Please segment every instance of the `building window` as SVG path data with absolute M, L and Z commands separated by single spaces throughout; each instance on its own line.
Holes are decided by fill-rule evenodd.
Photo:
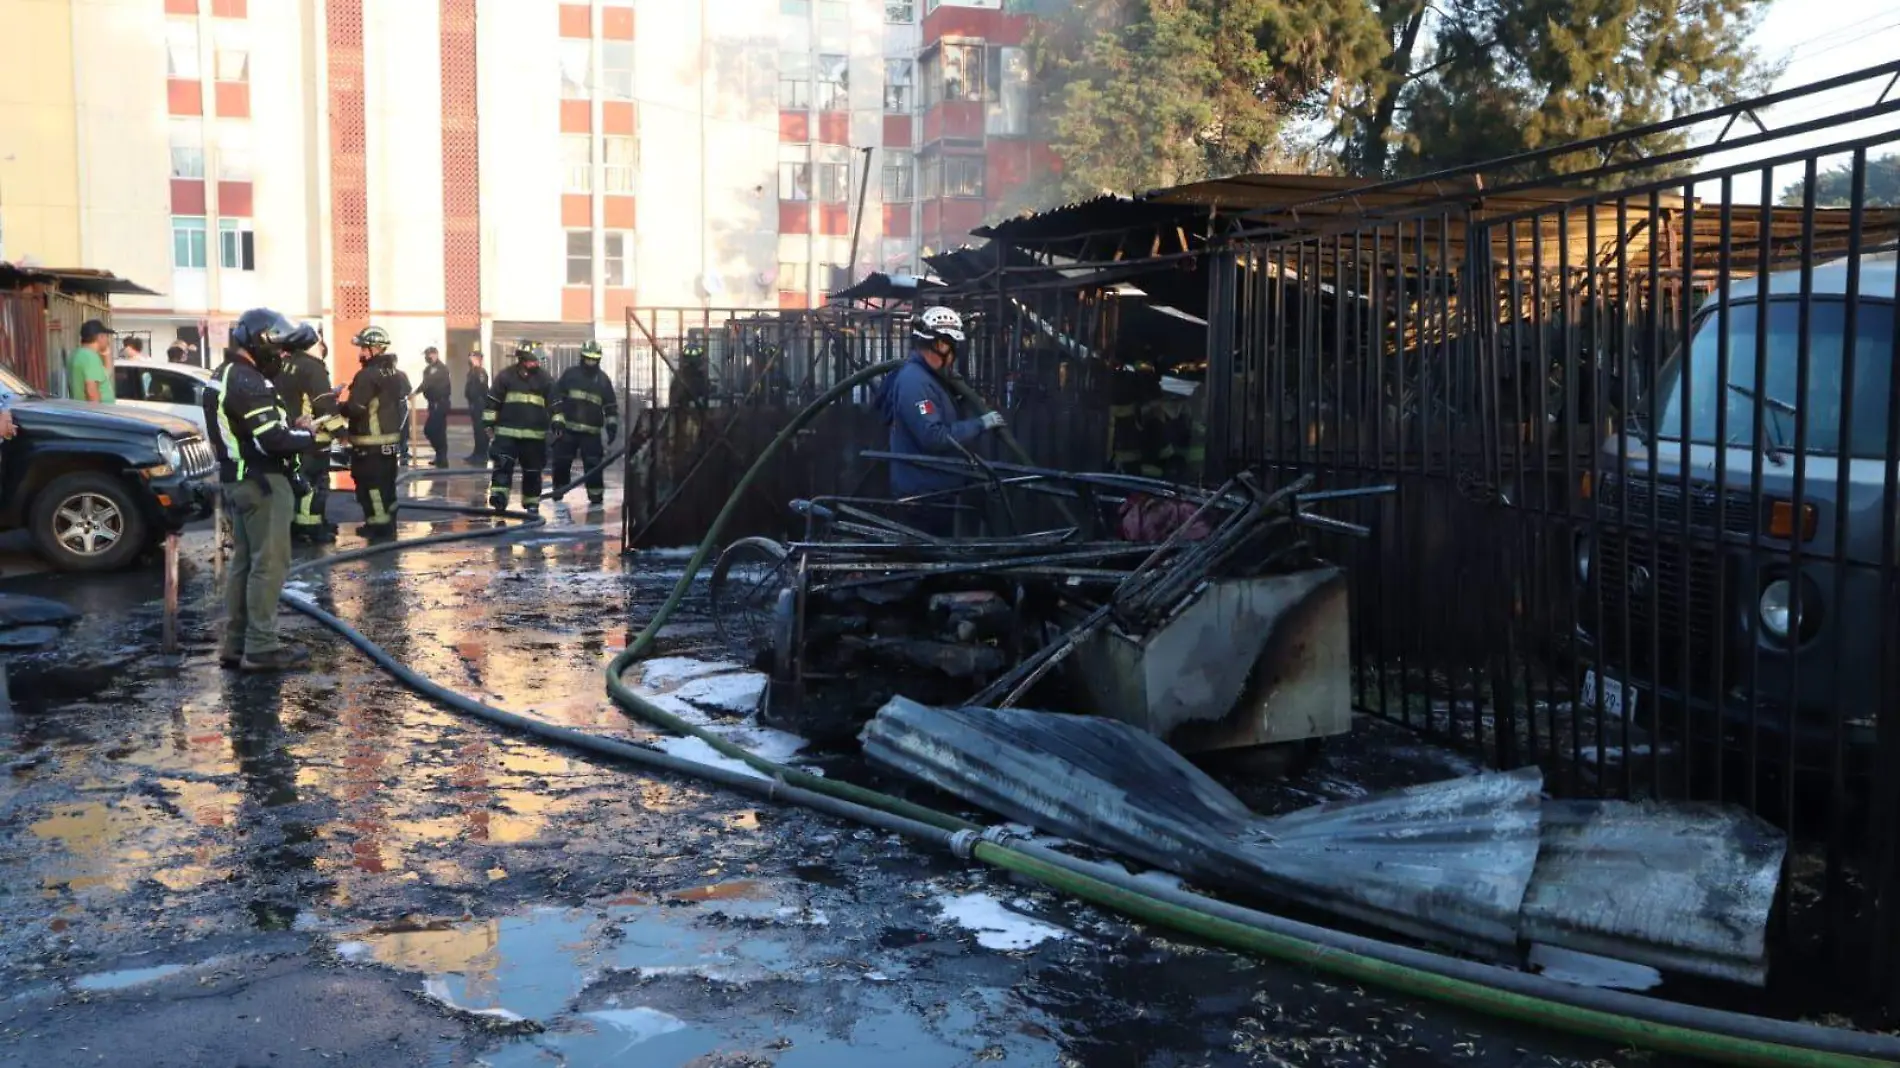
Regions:
M 887 152 L 884 159 L 882 177 L 882 200 L 886 203 L 905 203 L 915 199 L 915 159 L 910 153 Z
M 240 22 L 221 22 L 216 25 L 214 36 L 215 79 L 219 82 L 232 83 L 248 82 L 249 45 L 245 24 Z
M 608 194 L 632 195 L 636 192 L 635 184 L 639 163 L 638 138 L 632 135 L 611 135 L 603 137 L 604 174 L 604 192 Z
M 566 232 L 566 286 L 590 286 L 592 282 L 592 230 L 571 230 Z
M 819 7 L 820 20 L 842 22 L 847 19 L 848 7 L 846 0 L 820 0 Z
M 781 261 L 779 264 L 777 286 L 780 291 L 793 292 L 806 292 L 809 288 L 809 264 L 801 261 Z
M 254 176 L 251 149 L 247 139 L 221 139 L 218 152 L 218 177 L 221 182 L 251 182 Z
M 632 233 L 616 231 L 610 231 L 603 234 L 604 246 L 603 262 L 604 284 L 609 287 L 622 288 L 632 286 L 631 269 L 634 241 Z
M 827 54 L 819 56 L 819 82 L 818 89 L 820 106 L 823 111 L 846 111 L 850 108 L 849 89 L 849 57 L 845 55 Z
M 634 99 L 634 45 L 630 42 L 611 41 L 602 43 L 601 91 L 604 99 L 615 101 L 630 101 Z
M 781 13 L 785 15 L 804 16 L 809 16 L 811 9 L 810 0 L 780 0 Z
M 562 99 L 589 99 L 591 94 L 591 55 L 592 41 L 584 39 L 562 38 L 558 44 Z
M 817 171 L 817 199 L 824 204 L 841 204 L 850 202 L 852 193 L 851 164 L 848 154 L 843 150 L 827 150 L 825 157 L 820 160 Z
M 563 192 L 573 194 L 588 194 L 592 192 L 592 134 L 563 134 L 561 138 L 563 171 Z
M 984 188 L 985 174 L 985 156 L 944 156 L 943 196 L 958 198 L 982 198 L 985 194 Z
M 822 291 L 828 294 L 847 289 L 851 283 L 849 266 L 833 264 L 823 264 L 819 268 Z
M 811 200 L 812 179 L 809 147 L 802 145 L 780 145 L 778 189 L 779 199 L 783 201 L 807 201 Z
M 231 219 L 219 219 L 220 263 L 224 270 L 254 271 L 255 267 L 254 250 L 254 232 L 247 220 Z
M 811 104 L 811 59 L 807 52 L 785 52 L 781 54 L 779 105 L 784 110 L 808 110 Z
M 946 43 L 941 48 L 942 82 L 942 100 L 949 101 L 980 102 L 984 99 L 985 48 L 980 44 L 956 44 Z
M 942 194 L 943 161 L 941 156 L 932 155 L 923 159 L 920 166 L 921 196 L 926 200 L 940 198 Z
M 915 21 L 915 0 L 885 0 L 885 17 L 887 22 L 898 24 L 907 24 Z
M 174 249 L 174 267 L 182 269 L 204 269 L 206 265 L 206 244 L 207 238 L 206 221 L 204 217 L 175 216 L 172 220 L 172 233 Z
M 915 65 L 913 60 L 906 58 L 886 59 L 884 102 L 884 109 L 887 113 L 908 114 L 914 109 L 914 79 Z
M 168 77 L 173 79 L 196 80 L 202 77 L 198 46 L 198 28 L 195 20 L 172 19 L 166 21 L 165 28 Z
M 1019 136 L 1027 134 L 1030 93 L 1029 63 L 1026 50 L 1019 47 L 997 46 L 989 50 L 989 64 L 986 76 L 987 94 L 986 132 L 996 135 Z
M 196 122 L 173 122 L 170 129 L 171 177 L 177 179 L 203 179 L 205 175 L 205 163 L 201 125 Z

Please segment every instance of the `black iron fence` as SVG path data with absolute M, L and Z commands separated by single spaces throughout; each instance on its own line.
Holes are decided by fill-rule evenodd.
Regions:
M 743 309 L 634 309 L 628 319 L 628 401 L 644 410 L 627 463 L 626 545 L 633 547 L 693 544 L 701 538 L 745 471 L 798 412 L 853 373 L 910 353 L 912 307 L 771 312 Z M 1081 470 L 1101 469 L 1107 450 L 1106 377 L 1092 347 L 1078 339 L 1104 330 L 1099 312 L 1081 312 L 1051 297 L 998 299 L 986 293 L 981 299 L 944 300 L 964 314 L 969 338 L 958 360 L 961 374 L 994 407 L 1004 412 L 1025 452 L 1041 463 Z M 796 436 L 741 502 L 727 529 L 730 536 L 792 532 L 791 499 L 821 494 L 883 495 L 887 488 L 883 468 L 860 454 L 888 446 L 888 424 L 879 404 L 879 382 L 862 385 Z M 993 439 L 978 450 L 1002 458 Z
M 1467 747 L 1495 766 L 1542 765 L 1553 788 L 1573 794 L 1740 802 L 1788 831 L 1793 841 L 1784 974 L 1838 978 L 1834 993 L 1900 989 L 1900 602 L 1900 493 L 1900 336 L 1895 329 L 1900 208 L 1867 200 L 1869 159 L 1900 147 L 1896 133 L 1613 191 L 1502 189 L 1314 232 L 1271 235 L 1224 250 L 1210 290 L 1209 471 L 1314 472 L 1327 488 L 1397 483 L 1399 493 L 1359 504 L 1375 537 L 1327 546 L 1353 575 L 1355 696 L 1359 709 Z

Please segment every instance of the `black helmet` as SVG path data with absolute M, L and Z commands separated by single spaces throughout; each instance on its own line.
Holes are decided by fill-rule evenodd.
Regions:
M 519 339 L 515 345 L 514 355 L 518 362 L 540 361 L 542 347 L 539 342 L 529 339 Z
M 278 312 L 267 308 L 254 308 L 242 314 L 231 329 L 230 342 L 233 347 L 246 351 L 266 374 L 273 374 L 287 352 L 307 350 L 319 340 L 316 330 L 308 324 L 293 324 Z
M 360 347 L 371 348 L 387 348 L 391 343 L 391 338 L 387 331 L 379 326 L 369 325 L 357 333 L 353 339 L 353 343 Z
M 703 340 L 696 337 L 685 339 L 681 347 L 681 355 L 690 358 L 704 357 L 706 353 L 706 346 Z
M 592 363 L 597 363 L 602 360 L 603 354 L 600 346 L 597 341 L 589 339 L 581 344 L 579 354 L 582 360 Z

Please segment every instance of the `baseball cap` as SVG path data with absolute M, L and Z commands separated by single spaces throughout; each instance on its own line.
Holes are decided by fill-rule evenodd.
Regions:
M 80 327 L 79 336 L 81 342 L 89 342 L 101 335 L 113 335 L 117 332 L 107 327 L 101 320 L 93 319 L 84 322 Z

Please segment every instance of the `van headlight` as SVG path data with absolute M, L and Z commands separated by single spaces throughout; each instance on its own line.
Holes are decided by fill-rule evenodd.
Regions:
M 175 470 L 181 468 L 183 463 L 182 451 L 176 440 L 168 434 L 161 433 L 156 436 L 155 443 L 155 448 L 159 456 L 165 465 Z
M 1774 638 L 1785 641 L 1799 625 L 1800 619 L 1794 614 L 1792 584 L 1786 579 L 1774 579 L 1763 588 L 1759 604 L 1759 614 L 1764 630 Z

